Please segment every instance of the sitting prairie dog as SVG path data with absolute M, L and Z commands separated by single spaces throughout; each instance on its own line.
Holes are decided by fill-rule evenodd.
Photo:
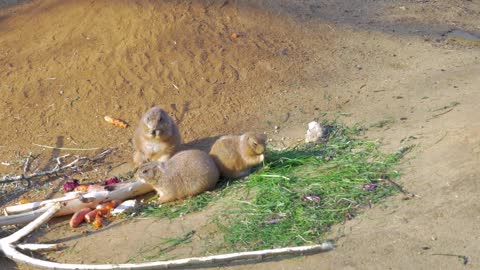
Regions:
M 266 135 L 252 132 L 248 132 L 239 136 L 224 136 L 218 139 L 213 145 L 210 151 L 210 154 L 213 158 L 219 169 L 221 176 L 231 179 L 241 178 L 250 174 L 252 167 L 261 163 L 264 159 L 264 154 L 266 146 Z
M 150 161 L 167 161 L 175 152 L 177 147 L 181 142 L 181 136 L 177 126 L 173 119 L 160 106 L 154 106 L 144 113 L 135 131 L 133 139 L 133 143 L 135 150 L 133 159 L 135 167 L 139 167 L 142 163 Z
M 195 195 L 213 189 L 219 179 L 219 172 L 213 160 L 207 153 L 200 150 L 185 150 L 177 153 L 170 159 L 165 162 L 151 162 L 141 165 L 137 171 L 135 177 L 140 181 L 151 184 L 157 192 L 159 196 L 159 202 L 163 203 Z

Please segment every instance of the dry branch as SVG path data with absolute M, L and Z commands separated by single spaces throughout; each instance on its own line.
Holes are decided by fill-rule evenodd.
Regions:
M 69 163 L 65 164 L 64 160 L 69 157 L 73 157 L 69 154 L 65 155 L 56 158 L 56 164 L 54 168 L 50 170 L 41 171 L 29 175 L 23 174 L 14 176 L 8 175 L 3 176 L 0 180 L 0 184 L 2 184 L 25 180 L 29 181 L 33 178 L 38 177 L 57 174 L 69 170 L 76 171 L 89 162 L 93 162 L 103 158 L 113 150 L 107 149 L 96 156 L 96 157 L 92 158 L 76 156 L 73 156 L 75 159 Z
M 16 247 L 19 249 L 27 251 L 47 251 L 58 250 L 58 249 L 60 245 L 58 244 L 18 244 Z
M 274 256 L 287 255 L 300 255 L 308 253 L 329 251 L 333 249 L 332 243 L 324 243 L 319 245 L 285 248 L 227 254 L 202 257 L 198 257 L 166 261 L 161 261 L 136 264 L 109 264 L 97 265 L 75 264 L 65 264 L 46 261 L 29 257 L 17 251 L 14 243 L 17 242 L 47 221 L 57 213 L 61 207 L 61 203 L 57 203 L 52 206 L 44 213 L 39 217 L 23 228 L 11 235 L 0 240 L 0 251 L 7 257 L 17 262 L 24 263 L 31 266 L 47 269 L 63 269 L 67 270 L 74 269 L 91 269 L 95 270 L 100 269 L 167 269 L 185 267 L 194 267 L 210 265 L 217 265 L 242 260 L 263 260 Z
M 152 186 L 148 184 L 137 181 L 136 182 L 122 183 L 114 185 L 108 186 L 109 190 L 93 191 L 81 194 L 75 192 L 73 196 L 67 193 L 64 197 L 51 200 L 31 203 L 7 207 L 3 210 L 6 214 L 19 213 L 14 215 L 0 217 L 0 226 L 27 223 L 33 220 L 46 211 L 48 207 L 61 201 L 63 205 L 62 209 L 56 212 L 55 216 L 62 216 L 72 214 L 85 207 L 94 208 L 99 204 L 105 201 L 114 200 L 118 200 L 123 201 L 153 191 Z
M 57 202 L 46 211 L 39 217 L 15 233 L 0 240 L 0 252 L 12 260 L 32 266 L 36 268 L 53 269 L 59 270 L 86 269 L 98 270 L 103 269 L 166 269 L 191 267 L 212 266 L 243 260 L 258 261 L 277 256 L 286 255 L 292 256 L 297 255 L 303 255 L 307 253 L 322 252 L 328 251 L 333 249 L 333 245 L 327 242 L 319 245 L 284 248 L 227 254 L 202 257 L 198 257 L 174 260 L 166 261 L 160 261 L 137 264 L 105 264 L 101 265 L 73 264 L 65 264 L 41 260 L 30 257 L 19 252 L 15 249 L 21 247 L 14 244 L 46 222 L 52 217 L 58 213 L 62 206 L 62 203 Z M 28 246 L 30 249 L 39 248 L 53 248 L 53 246 L 46 244 L 35 245 L 27 244 L 22 247 Z

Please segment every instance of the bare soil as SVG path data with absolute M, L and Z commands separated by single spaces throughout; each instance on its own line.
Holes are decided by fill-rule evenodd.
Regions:
M 322 0 L 210 1 L 121 1 L 46 0 L 42 1 L 0 1 L 0 161 L 15 161 L 31 152 L 40 153 L 31 169 L 48 167 L 54 157 L 71 151 L 53 151 L 36 146 L 32 143 L 63 147 L 112 147 L 117 150 L 106 162 L 74 177 L 87 181 L 101 181 L 117 167 L 131 160 L 132 151 L 130 139 L 140 115 L 153 104 L 162 105 L 178 121 L 185 143 L 202 148 L 210 137 L 250 130 L 265 131 L 273 140 L 271 144 L 279 147 L 291 145 L 303 137 L 308 122 L 314 119 L 336 118 L 350 124 L 360 123 L 368 127 L 367 137 L 382 142 L 386 151 L 393 151 L 402 146 L 416 144 L 414 150 L 400 167 L 403 174 L 400 183 L 417 197 L 405 201 L 400 194 L 374 207 L 356 218 L 332 229 L 331 237 L 339 237 L 336 250 L 328 253 L 272 262 L 227 267 L 237 269 L 480 269 L 480 207 L 479 196 L 480 129 L 478 107 L 480 100 L 480 42 L 466 34 L 450 35 L 452 29 L 480 37 L 480 2 L 455 0 L 397 1 Z M 39 242 L 60 241 L 71 247 L 69 251 L 50 254 L 49 258 L 62 262 L 91 263 L 126 262 L 148 246 L 153 246 L 167 236 L 179 236 L 196 229 L 196 236 L 218 241 L 209 219 L 220 206 L 214 206 L 203 213 L 188 215 L 181 220 L 171 221 L 140 220 L 115 223 L 97 232 L 82 234 L 82 229 L 71 231 L 64 220 L 55 221 L 32 238 Z M 49 184 L 40 183 L 35 191 L 2 195 L 2 204 L 12 204 L 23 198 L 29 199 L 52 196 L 60 190 L 60 180 L 50 179 Z M 180 248 L 173 255 L 183 257 L 210 254 L 209 246 L 195 240 Z M 104 123 L 103 115 L 110 115 L 127 121 L 131 126 L 123 130 Z M 0 258 L 0 269 L 29 269 Z M 0 173 L 20 172 L 14 166 L 0 166 Z M 435 254 L 453 254 L 469 257 L 466 266 L 458 257 Z M 80 152 L 91 156 L 95 152 Z

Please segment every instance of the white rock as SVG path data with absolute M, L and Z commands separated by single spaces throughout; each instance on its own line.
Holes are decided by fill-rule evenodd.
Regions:
M 110 212 L 114 216 L 133 211 L 138 205 L 136 200 L 127 200 L 122 203 Z
M 319 142 L 324 135 L 324 130 L 322 126 L 317 122 L 315 121 L 313 121 L 308 124 L 308 129 L 306 133 L 305 140 L 306 143 L 315 142 L 313 143 Z

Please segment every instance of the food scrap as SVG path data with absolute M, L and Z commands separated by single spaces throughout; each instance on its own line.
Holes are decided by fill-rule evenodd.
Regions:
M 120 181 L 117 177 L 113 177 L 108 179 L 104 182 L 104 184 L 105 186 L 112 185 L 119 183 L 120 183 Z
M 72 191 L 80 185 L 78 180 L 76 179 L 72 179 L 74 180 L 70 180 L 64 183 L 63 188 L 65 192 L 68 192 Z
M 103 227 L 103 226 L 105 222 L 105 221 L 100 215 L 96 215 L 95 219 L 92 223 L 93 226 L 98 229 L 99 228 Z
M 109 123 L 117 127 L 123 128 L 127 128 L 128 126 L 128 125 L 125 121 L 111 117 L 112 116 L 104 116 L 104 120 Z
M 21 199 L 18 204 L 24 204 L 31 203 L 31 200 L 27 199 Z
M 89 208 L 84 208 L 74 213 L 70 221 L 70 225 L 72 228 L 76 228 L 77 227 L 82 223 L 84 222 L 85 216 L 85 215 L 91 211 L 91 209 Z
M 97 209 L 93 209 L 95 210 L 92 210 L 86 214 L 84 220 L 88 223 L 92 223 L 95 219 L 98 214 L 98 210 Z
M 371 184 L 367 184 L 362 187 L 363 190 L 368 191 L 372 191 L 376 190 L 377 186 L 377 184 L 373 184 L 373 183 Z

